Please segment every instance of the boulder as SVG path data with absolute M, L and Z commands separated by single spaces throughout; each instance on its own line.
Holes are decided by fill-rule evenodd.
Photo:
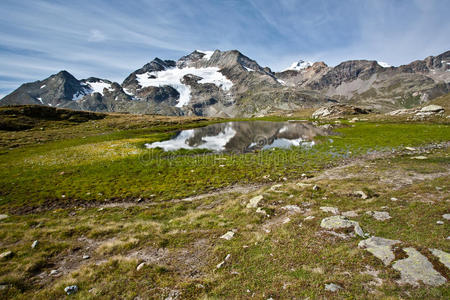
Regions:
M 333 230 L 340 229 L 353 228 L 356 234 L 362 237 L 365 237 L 364 233 L 360 226 L 358 222 L 350 220 L 343 216 L 333 216 L 322 219 L 320 226 L 323 228 Z
M 358 247 L 365 249 L 379 259 L 386 265 L 388 265 L 396 258 L 391 248 L 393 245 L 401 243 L 400 241 L 396 240 L 392 240 L 379 237 L 373 237 L 359 242 Z
M 434 269 L 432 263 L 423 255 L 414 248 L 406 248 L 403 250 L 407 253 L 408 257 L 397 261 L 393 264 L 393 268 L 401 273 L 401 278 L 399 281 L 400 284 L 410 284 L 416 286 L 418 286 L 420 282 L 422 282 L 427 285 L 438 286 L 446 283 L 447 279 Z

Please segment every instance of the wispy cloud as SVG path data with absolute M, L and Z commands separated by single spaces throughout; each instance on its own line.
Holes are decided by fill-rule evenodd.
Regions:
M 238 49 L 263 65 L 267 65 L 276 70 L 282 69 L 296 59 L 323 60 L 332 66 L 346 59 L 362 58 L 381 60 L 396 65 L 448 50 L 450 43 L 450 20 L 447 15 L 450 8 L 450 2 L 445 0 L 396 0 L 343 1 L 309 0 L 235 0 L 219 1 L 197 0 L 184 1 L 166 0 L 137 0 L 133 1 L 105 0 L 88 1 L 38 0 L 1 0 L 0 7 L 3 13 L 0 21 L 0 93 L 7 93 L 25 81 L 42 79 L 62 69 L 67 70 L 79 78 L 94 76 L 120 81 L 131 72 L 157 56 L 168 59 L 176 59 L 195 49 Z M 1 76 L 8 77 L 8 81 L 2 80 Z

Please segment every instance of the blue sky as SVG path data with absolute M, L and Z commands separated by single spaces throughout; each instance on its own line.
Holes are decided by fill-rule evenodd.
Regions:
M 275 70 L 281 70 L 300 58 L 313 61 L 324 61 L 329 65 L 335 65 L 342 61 L 350 59 L 374 59 L 397 65 L 439 54 L 450 49 L 450 0 L 313 0 L 309 1 L 293 0 L 176 0 L 109 0 L 46 1 L 42 0 L 0 0 L 0 39 L 0 98 L 25 82 L 43 79 L 63 69 L 67 70 L 79 79 L 91 76 L 105 78 L 120 82 L 130 73 L 155 57 L 166 59 L 176 59 L 196 49 L 205 50 L 224 50 L 237 49 L 258 62 L 261 66 L 268 66 Z

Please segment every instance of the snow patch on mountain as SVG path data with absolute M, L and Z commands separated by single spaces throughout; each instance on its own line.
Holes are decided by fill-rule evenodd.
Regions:
M 246 67 L 247 66 L 242 66 L 249 72 L 253 72 L 256 70 Z
M 206 55 L 202 57 L 202 59 L 209 60 L 213 54 L 215 52 L 213 51 L 208 51 L 196 50 L 197 52 L 205 54 Z
M 388 68 L 392 67 L 392 66 L 385 62 L 377 61 L 378 65 L 379 65 L 384 68 Z
M 313 65 L 313 62 L 300 60 L 299 61 L 292 63 L 291 66 L 284 70 L 283 71 L 291 70 L 298 71 L 303 70 Z
M 94 92 L 100 93 L 103 97 L 103 91 L 105 88 L 110 91 L 113 91 L 111 84 L 108 83 L 103 81 L 100 81 L 96 82 L 86 82 L 86 83 L 91 91 L 90 93 L 96 93 Z
M 219 72 L 219 68 L 215 67 L 199 68 L 189 67 L 187 68 L 171 68 L 163 71 L 149 72 L 136 75 L 138 83 L 141 87 L 156 86 L 154 87 L 170 86 L 177 90 L 180 95 L 176 107 L 182 107 L 188 104 L 191 98 L 191 91 L 189 86 L 182 83 L 182 79 L 186 75 L 190 74 L 203 78 L 197 82 L 201 84 L 206 83 L 212 83 L 226 91 L 230 89 L 234 84 L 222 74 Z

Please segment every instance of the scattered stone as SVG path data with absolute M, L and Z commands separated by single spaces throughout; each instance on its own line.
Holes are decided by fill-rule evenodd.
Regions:
M 283 219 L 282 223 L 285 224 L 289 223 L 291 220 L 289 217 L 285 217 L 287 218 Z
M 313 184 L 309 184 L 300 182 L 301 183 L 297 183 L 296 185 L 302 188 L 311 187 L 312 185 Z
M 365 213 L 373 217 L 377 220 L 380 221 L 384 221 L 390 219 L 391 217 L 388 212 L 378 211 L 368 211 Z
M 266 215 L 266 211 L 265 210 L 260 208 L 259 206 L 256 210 L 256 213 L 258 213 Z
M 315 219 L 315 216 L 309 216 L 304 219 L 306 221 L 307 221 Z
M 301 208 L 296 205 L 287 205 L 285 206 L 284 206 L 280 209 L 286 210 L 290 212 L 300 213 L 302 212 Z
M 59 273 L 59 271 L 57 270 L 51 270 L 49 274 L 52 276 L 57 276 Z
M 224 260 L 218 264 L 217 264 L 216 268 L 219 269 L 231 258 L 231 254 L 227 254 Z
M 82 259 L 83 258 L 85 260 L 89 259 L 91 257 L 88 255 L 83 255 Z
M 321 188 L 317 185 L 314 185 L 312 189 L 315 191 L 317 191 Z
M 32 243 L 31 248 L 34 249 L 38 246 L 39 242 L 40 241 L 36 240 Z
M 439 220 L 435 222 L 437 223 L 435 224 L 440 225 L 444 225 L 444 222 L 440 220 Z
M 8 287 L 8 285 L 2 284 L 0 286 L 0 290 L 6 290 Z
M 396 240 L 392 240 L 379 237 L 373 237 L 359 242 L 358 247 L 365 249 L 383 262 L 386 266 L 390 264 L 395 258 L 394 252 L 391 249 L 393 245 L 401 243 L 401 241 Z
M 345 211 L 347 212 L 342 212 L 342 215 L 346 217 L 357 217 L 358 215 L 359 214 L 355 211 Z
M 8 215 L 4 214 L 0 214 L 0 220 L 4 220 L 4 219 L 8 218 Z
M 414 156 L 416 157 L 411 157 L 411 159 L 422 160 L 428 159 L 427 158 L 426 156 Z
M 405 149 L 410 151 L 414 151 L 417 149 L 413 147 L 405 147 Z
M 257 195 L 259 196 L 256 196 L 250 199 L 249 202 L 246 207 L 249 208 L 256 208 L 261 200 L 263 199 L 263 196 L 261 195 Z
M 100 208 L 99 207 L 98 212 L 100 212 L 104 210 L 104 207 Z
M 221 239 L 230 240 L 233 238 L 234 234 L 234 232 L 233 231 L 229 231 L 220 237 Z
M 379 273 L 380 272 L 374 269 L 369 266 L 366 266 L 366 271 L 360 273 L 363 274 L 369 275 L 373 277 L 373 280 L 368 283 L 369 285 L 376 286 L 380 286 L 383 284 L 383 280 L 382 279 L 378 277 Z
M 428 259 L 419 252 L 413 248 L 406 248 L 402 249 L 408 254 L 408 258 L 402 259 L 397 261 L 393 264 L 393 268 L 401 273 L 401 278 L 398 282 L 401 284 L 410 284 L 415 286 L 419 285 L 419 281 L 421 281 L 425 284 L 434 286 L 438 286 L 443 284 L 447 281 L 443 276 L 434 269 L 432 264 L 428 260 Z
M 7 259 L 12 257 L 13 256 L 13 252 L 11 251 L 6 251 L 0 254 L 0 259 Z
M 322 228 L 335 230 L 336 229 L 353 228 L 356 234 L 362 237 L 365 237 L 364 233 L 360 226 L 358 222 L 350 220 L 343 216 L 333 216 L 325 218 L 321 221 L 321 226 Z
M 73 285 L 71 286 L 67 286 L 64 290 L 68 296 L 69 295 L 74 294 L 78 292 L 78 287 L 77 285 Z
M 331 207 L 323 206 L 319 208 L 321 209 L 320 210 L 324 211 L 322 212 L 327 212 L 332 213 L 336 215 L 337 214 L 339 214 L 339 209 L 335 207 Z
M 141 263 L 137 266 L 136 271 L 140 271 L 145 265 L 147 263 L 143 262 Z
M 450 220 L 450 214 L 444 214 L 442 217 L 447 220 Z
M 450 270 L 450 254 L 441 250 L 435 249 L 430 249 L 430 250 L 434 256 L 438 257 L 439 261 L 443 264 Z
M 325 284 L 325 290 L 328 291 L 332 292 L 336 292 L 341 289 L 343 288 L 339 285 L 332 283 L 329 284 Z
M 368 196 L 365 192 L 361 191 L 357 191 L 353 193 L 356 194 L 354 195 L 361 197 L 359 198 L 366 200 L 364 199 L 368 199 Z
M 424 107 L 418 112 L 423 113 L 436 113 L 443 112 L 444 110 L 444 108 L 438 105 L 429 105 Z
M 394 201 L 398 201 L 398 199 L 394 197 L 391 197 L 390 200 L 396 202 Z

